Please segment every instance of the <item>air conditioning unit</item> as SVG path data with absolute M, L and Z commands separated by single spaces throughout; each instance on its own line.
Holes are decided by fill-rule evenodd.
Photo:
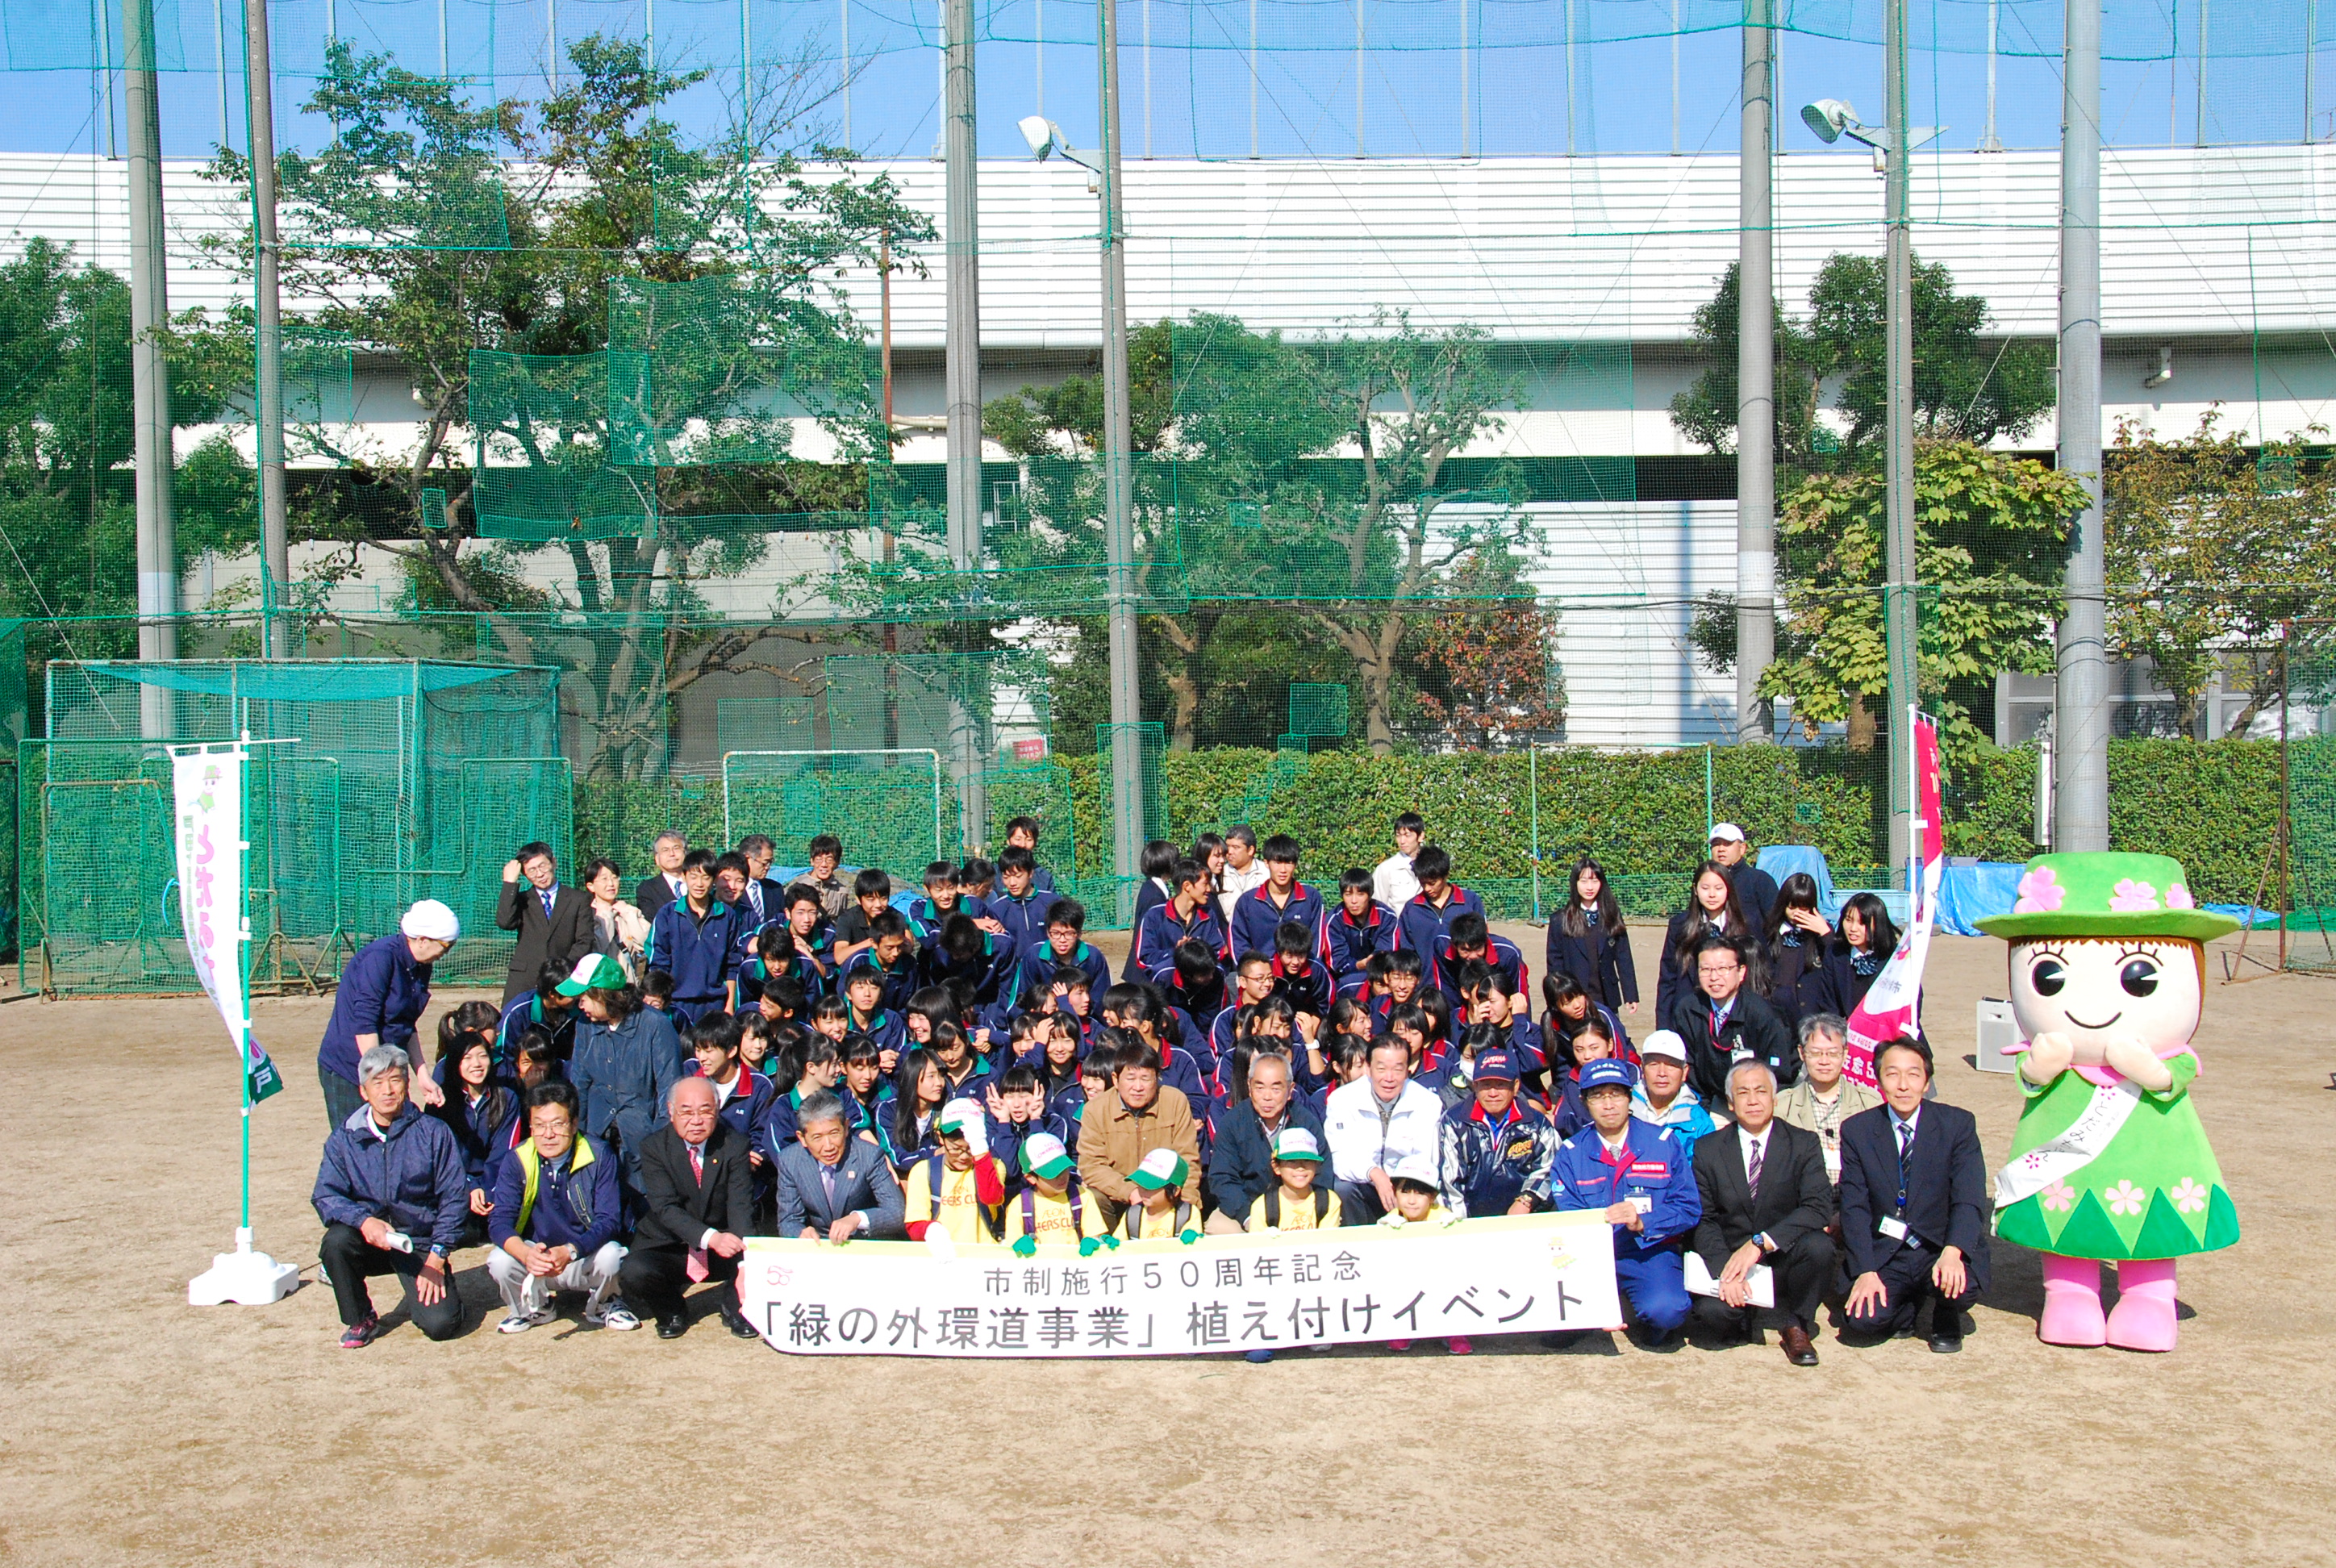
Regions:
M 1981 998 L 1977 1004 L 1976 1046 L 1976 1065 L 1980 1071 L 2009 1074 L 2016 1071 L 2017 1057 L 2006 1053 L 2020 1045 L 2021 1037 L 2010 1001 L 2001 998 Z

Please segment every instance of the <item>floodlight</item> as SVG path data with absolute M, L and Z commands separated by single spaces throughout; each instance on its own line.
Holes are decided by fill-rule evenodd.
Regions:
M 1042 116 L 1034 114 L 1023 118 L 1017 123 L 1029 148 L 1033 161 L 1046 161 L 1054 151 L 1066 149 L 1061 133 L 1054 122 Z
M 1801 117 L 1811 131 L 1825 143 L 1835 143 L 1844 131 L 1860 124 L 1854 107 L 1845 102 L 1833 99 L 1824 99 L 1803 106 Z

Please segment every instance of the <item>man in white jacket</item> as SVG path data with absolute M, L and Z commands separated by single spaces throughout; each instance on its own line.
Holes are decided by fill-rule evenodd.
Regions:
M 1408 1161 L 1423 1160 L 1431 1171 L 1440 1164 L 1442 1102 L 1437 1094 L 1410 1077 L 1407 1047 L 1390 1034 L 1374 1040 L 1365 1076 L 1333 1091 L 1325 1106 L 1325 1131 L 1344 1224 L 1371 1224 L 1395 1206 L 1389 1173 Z

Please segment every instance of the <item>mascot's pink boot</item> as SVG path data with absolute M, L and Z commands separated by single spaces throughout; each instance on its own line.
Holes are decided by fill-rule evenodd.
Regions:
M 2134 1260 L 2118 1263 L 2120 1296 L 2107 1322 L 2107 1344 L 2136 1351 L 2166 1352 L 2175 1349 L 2176 1340 L 2175 1263 L 2174 1260 Z
M 2072 1347 L 2099 1347 L 2108 1340 L 2101 1300 L 2100 1264 L 2095 1260 L 2041 1253 L 2045 1302 L 2038 1330 L 2040 1341 Z

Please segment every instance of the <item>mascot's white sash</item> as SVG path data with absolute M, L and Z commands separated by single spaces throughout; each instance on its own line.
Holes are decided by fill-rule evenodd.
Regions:
M 1995 1203 L 2000 1211 L 2039 1193 L 2053 1182 L 2090 1164 L 2105 1151 L 2139 1103 L 2141 1089 L 2130 1080 L 2121 1078 L 2114 1086 L 2093 1086 L 2088 1106 L 2059 1135 L 2006 1164 L 1998 1176 Z

